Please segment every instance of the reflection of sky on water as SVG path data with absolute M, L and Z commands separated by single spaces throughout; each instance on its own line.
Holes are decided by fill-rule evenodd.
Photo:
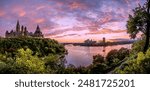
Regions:
M 113 46 L 101 47 L 90 47 L 80 46 L 66 45 L 65 47 L 68 51 L 68 55 L 66 55 L 67 64 L 72 64 L 76 66 L 76 67 L 83 66 L 87 66 L 91 64 L 92 63 L 93 55 L 102 54 L 100 55 L 106 56 L 109 51 L 113 49 L 120 49 L 122 47 L 126 48 L 130 48 L 132 46 L 130 45 L 126 44 L 128 45 L 117 45 Z

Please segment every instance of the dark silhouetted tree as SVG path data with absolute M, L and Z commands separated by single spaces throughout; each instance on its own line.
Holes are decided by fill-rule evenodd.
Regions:
M 150 30 L 149 31 L 150 27 L 150 0 L 147 0 L 145 4 L 142 6 L 140 5 L 133 10 L 133 15 L 129 15 L 129 20 L 127 22 L 127 29 L 128 29 L 127 33 L 129 33 L 131 38 L 136 38 L 136 35 L 140 32 L 142 32 L 145 36 L 144 35 L 145 39 L 145 43 L 144 47 L 143 52 L 147 52 L 146 51 L 148 48 L 149 44 Z

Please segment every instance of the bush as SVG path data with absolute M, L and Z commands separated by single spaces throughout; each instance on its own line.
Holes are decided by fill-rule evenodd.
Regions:
M 11 73 L 16 74 L 37 74 L 41 73 L 39 74 L 46 73 L 55 73 L 59 71 L 57 70 L 59 70 L 64 66 L 61 63 L 61 61 L 58 56 L 59 55 L 52 55 L 52 54 L 41 58 L 41 57 L 36 56 L 38 55 L 33 55 L 33 51 L 28 48 L 26 49 L 20 48 L 22 49 L 19 49 L 16 53 L 14 58 L 10 57 L 5 57 L 6 54 L 0 54 L 0 73 L 11 74 Z
M 129 55 L 129 49 L 125 48 L 122 48 L 118 50 L 114 49 L 116 50 L 112 50 L 107 54 L 106 59 L 109 63 L 113 63 L 113 60 L 117 58 L 117 59 L 122 60 L 126 57 L 130 56 Z
M 103 56 L 98 54 L 98 55 L 93 56 L 93 64 L 102 63 L 104 62 L 104 57 Z
M 137 58 L 133 59 L 135 58 L 131 59 L 129 57 L 129 61 L 128 59 L 124 64 L 122 64 L 120 68 L 116 68 L 114 72 L 115 73 L 131 73 L 129 74 L 133 73 L 137 74 L 135 73 L 141 74 L 146 73 L 144 74 L 149 74 L 150 72 L 150 47 L 145 54 L 143 52 L 139 52 L 137 55 Z

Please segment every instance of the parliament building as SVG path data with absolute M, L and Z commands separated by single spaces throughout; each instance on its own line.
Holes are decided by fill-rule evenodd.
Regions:
M 20 26 L 19 21 L 17 21 L 16 30 L 12 30 L 9 32 L 10 31 L 6 31 L 5 36 L 6 38 L 10 38 L 23 37 L 32 37 L 43 38 L 44 37 L 41 31 L 39 26 L 37 24 L 37 27 L 34 33 L 28 31 L 26 26 L 22 26 L 24 25 Z

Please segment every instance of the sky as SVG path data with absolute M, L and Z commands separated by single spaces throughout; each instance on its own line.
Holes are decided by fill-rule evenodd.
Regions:
M 137 4 L 141 4 L 143 5 L 146 0 L 0 0 L 0 36 L 5 36 L 5 33 L 7 30 L 10 31 L 15 28 L 17 21 L 18 20 L 19 20 L 21 25 L 27 26 L 28 31 L 33 32 L 35 31 L 37 25 L 39 25 L 44 35 L 44 37 L 58 40 L 60 42 L 82 42 L 87 39 L 100 40 L 104 37 L 108 40 L 115 39 L 129 39 L 129 35 L 125 32 L 127 32 L 126 26 L 126 22 L 128 19 L 128 15 L 133 13 L 132 10 L 133 9 L 139 5 Z

